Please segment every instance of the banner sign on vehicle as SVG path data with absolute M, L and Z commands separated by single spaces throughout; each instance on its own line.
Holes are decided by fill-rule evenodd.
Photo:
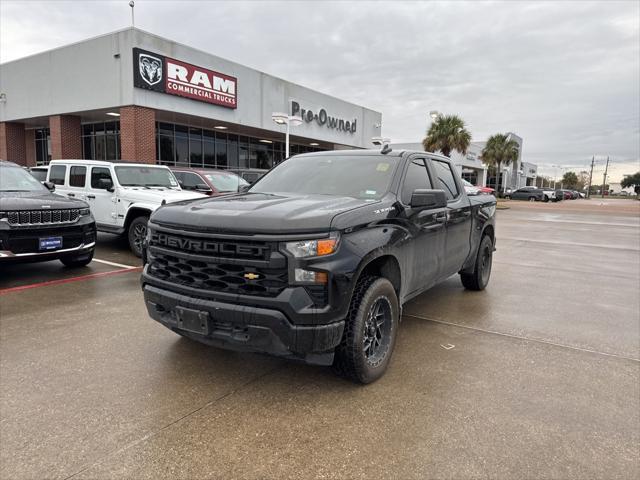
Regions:
M 230 108 L 237 109 L 237 78 L 168 57 L 134 47 L 133 52 L 134 60 L 133 64 L 134 82 L 135 87 L 188 98 Z

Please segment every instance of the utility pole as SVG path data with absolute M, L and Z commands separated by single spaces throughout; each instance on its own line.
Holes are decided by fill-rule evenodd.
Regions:
M 609 162 L 609 156 L 607 156 L 607 160 L 604 174 L 603 178 L 603 182 L 601 194 L 602 198 L 604 198 L 604 190 L 605 190 L 607 174 Z
M 589 200 L 590 196 L 590 192 L 592 183 L 592 178 L 595 160 L 595 156 L 592 156 L 592 159 L 590 171 L 589 182 L 587 190 L 587 197 Z

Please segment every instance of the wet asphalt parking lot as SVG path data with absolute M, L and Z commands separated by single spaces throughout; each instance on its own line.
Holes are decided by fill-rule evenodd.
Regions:
M 148 318 L 139 285 L 139 263 L 116 238 L 101 234 L 95 262 L 80 270 L 67 270 L 57 262 L 0 268 L 0 479 L 206 478 L 639 478 L 640 470 L 640 201 L 595 199 L 548 204 L 509 203 L 511 209 L 498 211 L 498 242 L 490 285 L 485 292 L 466 292 L 455 276 L 406 305 L 394 357 L 387 375 L 373 385 L 357 386 L 334 376 L 329 369 L 306 366 L 264 356 L 221 351 L 183 339 Z

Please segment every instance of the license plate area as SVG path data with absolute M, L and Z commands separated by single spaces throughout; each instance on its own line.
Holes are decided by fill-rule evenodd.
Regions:
M 39 238 L 39 250 L 43 251 L 61 249 L 63 241 L 62 237 L 46 237 L 44 238 Z
M 177 323 L 177 327 L 188 332 L 196 333 L 202 335 L 209 335 L 209 313 L 205 311 L 201 311 L 178 306 L 174 309 Z

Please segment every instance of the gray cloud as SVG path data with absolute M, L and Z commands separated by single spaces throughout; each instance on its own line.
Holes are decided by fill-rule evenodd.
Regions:
M 615 161 L 614 176 L 640 168 L 640 2 L 627 2 L 359 2 L 154 2 L 137 0 L 135 26 L 304 85 L 383 112 L 383 133 L 398 142 L 420 141 L 427 127 L 429 110 L 460 114 L 478 141 L 494 133 L 512 131 L 524 137 L 524 160 L 540 164 L 543 174 L 550 164 L 585 166 L 593 154 L 610 155 Z M 0 60 L 5 61 L 128 26 L 130 21 L 128 2 L 4 1 L 0 2 Z

